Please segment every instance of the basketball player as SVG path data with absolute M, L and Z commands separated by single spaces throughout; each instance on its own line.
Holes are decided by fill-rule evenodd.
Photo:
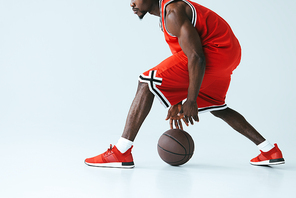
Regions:
M 183 129 L 182 122 L 193 125 L 195 121 L 199 121 L 198 112 L 204 112 L 209 111 L 215 116 L 222 119 L 234 129 L 249 139 L 258 146 L 261 153 L 249 162 L 254 165 L 269 165 L 282 164 L 285 162 L 280 150 L 276 144 L 272 145 L 253 128 L 245 119 L 242 115 L 230 108 L 225 103 L 225 99 L 233 70 L 239 65 L 241 57 L 241 49 L 238 41 L 227 22 L 214 12 L 209 9 L 189 0 L 131 0 L 130 4 L 134 12 L 141 20 L 148 13 L 160 17 L 160 25 L 172 53 L 172 55 L 155 67 L 147 71 L 140 75 L 137 92 L 129 111 L 123 133 L 115 146 L 110 145 L 110 148 L 105 152 L 99 155 L 85 160 L 86 165 L 101 167 L 117 167 L 130 168 L 134 167 L 133 157 L 131 153 L 133 142 L 142 124 L 150 110 L 155 96 L 158 98 L 165 107 L 169 108 L 166 120 L 169 120 L 171 129 L 172 127 Z

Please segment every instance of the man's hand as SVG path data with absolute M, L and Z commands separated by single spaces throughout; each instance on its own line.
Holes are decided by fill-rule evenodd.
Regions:
M 198 107 L 196 101 L 190 101 L 186 100 L 186 101 L 183 105 L 181 109 L 180 114 L 184 115 L 183 116 L 183 119 L 186 124 L 187 122 L 187 127 L 189 122 L 193 125 L 195 120 L 196 121 L 199 122 L 198 111 Z
M 186 122 L 183 114 L 179 112 L 182 110 L 182 102 L 179 103 L 170 107 L 167 115 L 166 120 L 170 119 L 170 128 L 172 129 L 174 128 L 174 124 L 177 129 L 182 129 L 183 131 L 183 128 L 181 118 L 187 126 L 189 125 L 188 122 Z
M 166 120 L 170 119 L 170 127 L 172 130 L 174 126 L 178 129 L 182 129 L 183 131 L 182 121 L 180 120 L 183 120 L 186 125 L 189 126 L 189 123 L 193 125 L 194 123 L 194 121 L 199 121 L 198 112 L 198 108 L 197 103 L 192 101 L 192 102 L 187 100 L 182 106 L 182 103 L 181 102 L 177 104 L 170 107 L 168 111 L 168 116 L 167 114 Z

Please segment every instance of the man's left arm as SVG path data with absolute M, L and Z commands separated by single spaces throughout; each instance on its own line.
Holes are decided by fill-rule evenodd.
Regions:
M 178 40 L 181 47 L 188 59 L 189 84 L 188 91 L 187 100 L 183 105 L 180 113 L 184 113 L 185 122 L 193 124 L 193 120 L 198 121 L 198 109 L 196 101 L 202 82 L 205 71 L 206 64 L 202 46 L 199 34 L 195 28 L 192 24 L 188 15 L 186 12 L 186 6 L 176 3 L 172 3 L 167 6 L 166 25 L 167 30 L 172 34 L 178 37 Z

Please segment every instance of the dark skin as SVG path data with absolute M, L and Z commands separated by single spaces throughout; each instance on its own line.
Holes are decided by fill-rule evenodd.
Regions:
M 198 109 L 196 101 L 203 78 L 205 71 L 206 64 L 201 42 L 200 38 L 196 30 L 193 26 L 191 22 L 191 8 L 185 3 L 180 1 L 173 3 L 169 4 L 166 8 L 166 27 L 169 32 L 174 35 L 178 37 L 179 43 L 188 60 L 189 83 L 187 99 L 181 107 L 180 113 L 176 115 L 176 107 L 174 106 L 169 109 L 167 119 L 171 118 L 170 119 L 170 124 L 174 121 L 177 128 L 182 128 L 181 119 L 188 125 L 188 123 L 194 124 L 194 121 L 199 121 L 198 114 Z M 180 107 L 181 102 L 176 105 Z
M 201 42 L 198 33 L 191 23 L 192 12 L 190 7 L 185 3 L 181 1 L 177 1 L 169 4 L 166 8 L 166 26 L 168 31 L 172 34 L 178 37 L 178 40 L 181 47 L 188 59 L 189 83 L 187 99 L 184 103 L 180 102 L 170 107 L 167 114 L 166 120 L 170 120 L 170 127 L 183 129 L 182 120 L 187 126 L 193 123 L 199 121 L 198 114 L 198 107 L 196 101 L 204 75 L 206 65 Z M 146 83 L 139 83 L 137 92 L 128 114 L 125 127 L 122 136 L 123 137 L 132 141 L 134 140 L 143 122 L 151 109 L 154 98 L 154 96 L 150 91 Z M 223 110 L 210 112 L 215 116 L 219 117 L 227 123 L 234 129 L 248 138 L 257 145 L 265 140 L 246 120 L 241 114 L 229 108 Z M 141 19 L 148 13 L 159 17 L 160 16 L 158 0 L 132 0 L 130 4 L 135 14 Z

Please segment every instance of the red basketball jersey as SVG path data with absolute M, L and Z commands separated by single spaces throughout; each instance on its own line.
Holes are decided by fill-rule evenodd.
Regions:
M 222 76 L 220 75 L 231 73 L 236 68 L 240 61 L 241 56 L 241 52 L 240 45 L 231 28 L 227 22 L 217 14 L 211 10 L 197 3 L 187 0 L 182 1 L 186 3 L 192 8 L 192 24 L 196 29 L 199 34 L 203 48 L 206 59 L 207 66 L 206 69 L 206 74 Z M 161 0 L 160 19 L 160 24 L 162 29 L 164 33 L 165 39 L 169 46 L 172 53 L 174 54 L 182 50 L 179 44 L 177 37 L 173 35 L 168 32 L 165 26 L 165 12 L 166 6 L 175 0 Z

